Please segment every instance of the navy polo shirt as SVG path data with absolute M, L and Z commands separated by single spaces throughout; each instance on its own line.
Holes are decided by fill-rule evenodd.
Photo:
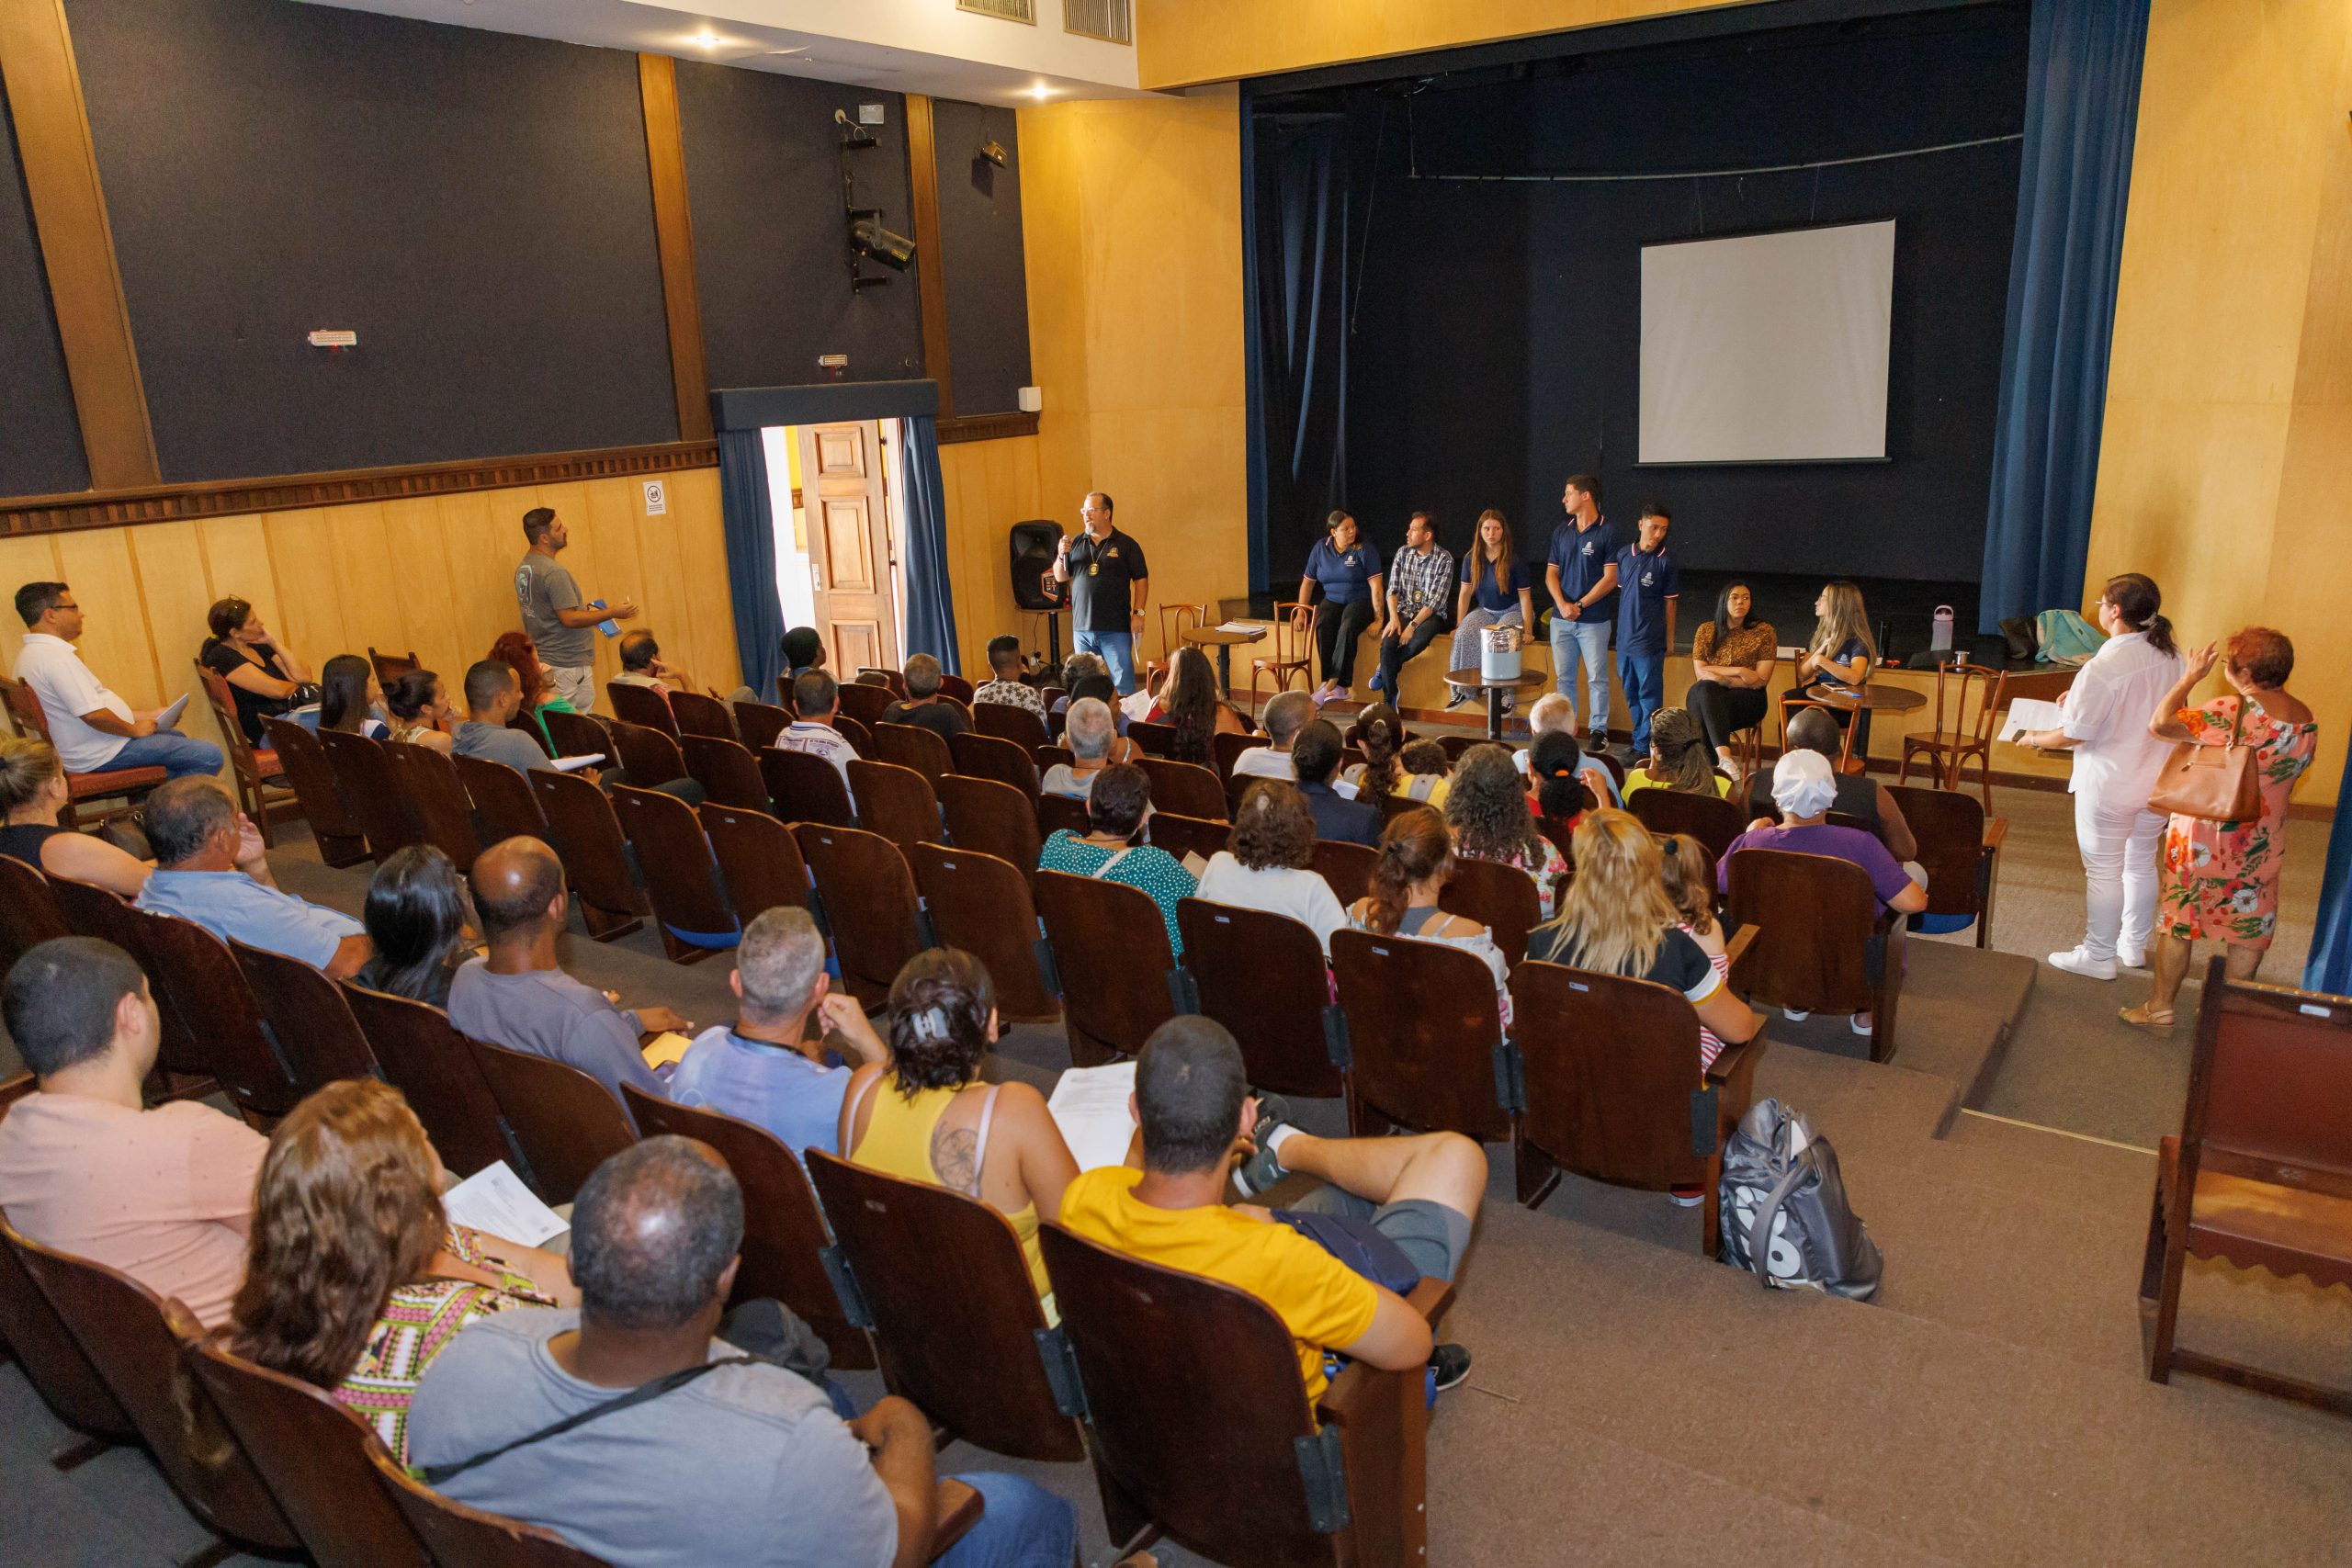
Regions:
M 1589 529 L 1580 529 L 1572 519 L 1555 529 L 1547 559 L 1549 565 L 1559 567 L 1562 595 L 1573 604 L 1591 591 L 1602 578 L 1608 566 L 1634 541 L 1603 517 Z M 1585 608 L 1580 618 L 1589 621 L 1603 621 L 1613 615 L 1622 593 L 1616 589 Z
M 1302 575 L 1320 582 L 1325 597 L 1337 604 L 1370 601 L 1370 578 L 1383 573 L 1383 565 L 1375 550 L 1360 535 L 1355 545 L 1344 551 L 1336 548 L 1329 535 L 1313 547 Z
M 1667 548 L 1649 554 L 1634 544 L 1623 547 L 1615 557 L 1621 584 L 1616 627 L 1616 643 L 1621 651 L 1663 653 L 1666 649 L 1665 602 L 1679 594 L 1679 570 Z

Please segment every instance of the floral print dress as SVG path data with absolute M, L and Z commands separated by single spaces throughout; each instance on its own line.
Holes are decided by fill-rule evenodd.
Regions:
M 2260 817 L 2250 821 L 2222 822 L 2179 815 L 2171 816 L 2163 846 L 2157 929 L 2180 939 L 2217 938 L 2238 946 L 2265 951 L 2273 940 L 2290 793 L 2316 753 L 2316 724 L 2286 724 L 2233 694 L 2176 715 L 2196 745 L 2226 746 L 2241 705 L 2245 705 L 2244 739 L 2254 747 L 2262 803 Z

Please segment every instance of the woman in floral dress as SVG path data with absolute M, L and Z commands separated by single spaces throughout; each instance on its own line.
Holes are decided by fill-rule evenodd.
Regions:
M 2182 705 L 2217 662 L 2217 648 L 2209 644 L 2190 656 L 2181 679 L 2167 694 L 2151 720 L 2151 732 L 2161 739 L 2216 747 L 2228 745 L 2235 728 L 2254 750 L 2261 796 L 2261 813 L 2246 821 L 2222 822 L 2175 814 L 2169 821 L 2161 852 L 2160 886 L 2152 954 L 2155 986 L 2146 1004 L 2120 1011 L 2125 1021 L 2163 1032 L 2175 1022 L 2174 1005 L 2198 937 L 2224 942 L 2228 975 L 2233 979 L 2252 979 L 2273 937 L 2290 794 L 2314 757 L 2317 729 L 2311 709 L 2283 689 L 2293 664 L 2293 646 L 2282 633 L 2251 626 L 2230 639 L 2224 675 L 2235 693 L 2191 708 Z

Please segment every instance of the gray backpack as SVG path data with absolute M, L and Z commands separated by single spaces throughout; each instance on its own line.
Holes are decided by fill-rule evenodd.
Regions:
M 1881 1254 L 1848 1201 L 1834 1148 L 1814 1134 L 1803 1115 L 1769 1098 L 1753 1106 L 1724 1148 L 1720 1198 L 1721 1257 L 1724 1262 L 1754 1271 L 1765 1288 L 1810 1289 L 1864 1302 L 1875 1294 L 1883 1271 Z

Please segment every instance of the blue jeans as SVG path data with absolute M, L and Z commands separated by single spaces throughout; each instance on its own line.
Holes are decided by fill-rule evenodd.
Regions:
M 1137 687 L 1133 654 L 1133 637 L 1131 633 L 1103 633 L 1080 629 L 1075 633 L 1073 646 L 1077 651 L 1095 653 L 1104 659 L 1118 692 L 1123 695 L 1131 694 Z
M 1577 664 L 1581 661 L 1589 689 L 1586 730 L 1606 733 L 1611 705 L 1609 656 L 1612 622 L 1608 618 L 1566 619 L 1555 613 L 1550 624 L 1549 639 L 1554 660 L 1556 691 L 1575 703 Z
M 171 778 L 195 775 L 210 776 L 218 773 L 225 761 L 223 751 L 213 743 L 171 731 L 160 730 L 151 735 L 130 739 L 107 765 L 107 771 L 157 766 L 165 769 Z
M 1618 655 L 1618 677 L 1627 697 L 1633 747 L 1637 758 L 1645 757 L 1650 744 L 1651 716 L 1662 705 L 1666 654 L 1663 649 L 1654 650 L 1621 649 Z
M 1024 1478 L 998 1472 L 977 1472 L 952 1476 L 981 1493 L 986 1508 L 978 1523 L 938 1561 L 939 1568 L 1069 1568 L 1077 1552 L 1077 1521 L 1073 1505 Z

